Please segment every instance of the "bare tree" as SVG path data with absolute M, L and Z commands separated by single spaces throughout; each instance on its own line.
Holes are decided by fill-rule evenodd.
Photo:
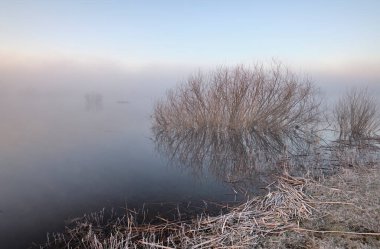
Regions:
M 369 138 L 376 135 L 380 128 L 379 110 L 374 97 L 370 95 L 367 89 L 363 89 L 353 88 L 344 95 L 337 103 L 334 108 L 333 116 L 336 127 L 339 132 L 339 140 L 349 140 L 350 142 L 360 140 L 364 138 Z
M 85 100 L 86 110 L 91 111 L 95 110 L 96 111 L 102 109 L 103 98 L 101 94 L 94 92 L 90 92 L 92 93 L 87 93 L 84 97 Z
M 183 84 L 167 93 L 167 97 L 157 103 L 153 115 L 153 129 L 156 135 L 163 132 L 170 137 L 176 137 L 178 133 L 185 132 L 191 129 L 208 129 L 218 133 L 235 131 L 246 136 L 252 146 L 267 150 L 281 152 L 290 148 L 304 148 L 306 143 L 310 142 L 312 132 L 319 122 L 319 101 L 316 97 L 317 91 L 308 78 L 301 79 L 291 72 L 280 63 L 273 63 L 268 69 L 261 65 L 255 65 L 254 67 L 238 66 L 232 68 L 222 67 L 208 74 L 200 73 L 193 75 Z

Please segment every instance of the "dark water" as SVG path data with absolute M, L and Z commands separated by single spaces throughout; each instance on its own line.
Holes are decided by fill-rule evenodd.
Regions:
M 145 99 L 138 101 L 130 101 L 102 96 L 101 100 L 90 101 L 83 97 L 61 98 L 28 96 L 1 99 L 0 111 L 1 117 L 0 130 L 0 248 L 26 248 L 33 242 L 43 242 L 46 237 L 46 232 L 62 231 L 66 220 L 107 207 L 122 208 L 127 204 L 132 207 L 147 203 L 195 201 L 200 200 L 225 201 L 234 200 L 231 187 L 206 170 L 196 177 L 190 170 L 170 162 L 164 153 L 158 152 L 153 141 L 150 118 L 153 100 Z

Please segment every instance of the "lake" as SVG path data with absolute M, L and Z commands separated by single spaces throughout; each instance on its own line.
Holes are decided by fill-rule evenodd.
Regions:
M 170 144 L 160 144 L 152 130 L 152 115 L 155 101 L 164 96 L 165 90 L 173 87 L 180 78 L 187 74 L 179 72 L 177 76 L 160 75 L 160 77 L 137 75 L 131 78 L 113 71 L 97 75 L 95 70 L 84 75 L 75 76 L 64 71 L 61 75 L 51 74 L 43 74 L 33 81 L 43 80 L 43 84 L 27 83 L 30 75 L 20 76 L 15 74 L 4 79 L 10 82 L 7 86 L 1 85 L 0 99 L 0 244 L 6 248 L 26 248 L 34 242 L 41 243 L 45 241 L 47 232 L 56 232 L 63 231 L 66 221 L 103 208 L 114 208 L 120 212 L 125 208 L 139 208 L 145 205 L 153 216 L 157 214 L 169 216 L 178 203 L 201 205 L 203 201 L 226 202 L 235 202 L 237 187 L 234 183 L 248 177 L 244 168 L 239 168 L 236 176 L 229 166 L 232 161 L 244 165 L 248 165 L 241 151 L 231 141 L 239 142 L 240 137 L 232 136 L 220 138 L 217 143 L 213 143 L 211 150 L 217 153 L 203 157 L 211 148 L 203 145 L 198 146 L 196 142 L 208 137 L 208 134 L 190 134 L 190 142 L 180 141 L 178 150 Z M 270 183 L 266 178 L 253 174 L 248 176 L 249 186 L 254 193 L 259 193 L 266 184 Z M 334 94 L 331 89 L 326 88 L 329 95 Z M 335 97 L 326 99 L 332 102 Z M 224 144 L 223 139 L 231 142 Z
M 178 162 L 171 162 L 165 154 L 158 151 L 153 139 L 151 128 L 151 114 L 154 101 L 149 98 L 137 101 L 115 98 L 104 95 L 99 103 L 87 103 L 84 96 L 68 97 L 30 96 L 10 96 L 1 100 L 0 111 L 2 117 L 0 125 L 0 223 L 0 244 L 8 248 L 26 248 L 33 242 L 39 243 L 45 241 L 47 232 L 63 231 L 66 220 L 80 216 L 86 213 L 100 211 L 103 207 L 121 209 L 127 205 L 132 208 L 151 203 L 150 212 L 155 213 L 154 203 L 171 203 L 209 201 L 225 202 L 234 200 L 234 192 L 231 186 L 206 170 L 196 176 L 192 170 L 180 166 Z

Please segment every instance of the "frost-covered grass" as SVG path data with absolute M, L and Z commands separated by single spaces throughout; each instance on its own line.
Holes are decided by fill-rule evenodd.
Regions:
M 314 175 L 293 177 L 289 175 L 287 169 L 290 165 L 283 168 L 283 172 L 277 176 L 265 195 L 249 199 L 241 204 L 227 209 L 224 213 L 214 216 L 202 214 L 191 219 L 184 220 L 178 219 L 170 221 L 160 217 L 157 222 L 151 224 L 138 222 L 138 214 L 132 211 L 127 211 L 124 216 L 106 218 L 104 211 L 78 218 L 60 234 L 49 234 L 49 240 L 40 248 L 106 248 L 110 249 L 133 248 L 380 248 L 380 156 L 375 146 L 371 148 L 363 145 L 355 147 L 338 146 L 330 153 L 331 163 L 341 165 L 332 175 Z

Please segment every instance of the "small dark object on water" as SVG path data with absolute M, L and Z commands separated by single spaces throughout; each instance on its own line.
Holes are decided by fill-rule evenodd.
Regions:
M 129 101 L 118 101 L 115 103 L 122 104 L 129 104 Z

